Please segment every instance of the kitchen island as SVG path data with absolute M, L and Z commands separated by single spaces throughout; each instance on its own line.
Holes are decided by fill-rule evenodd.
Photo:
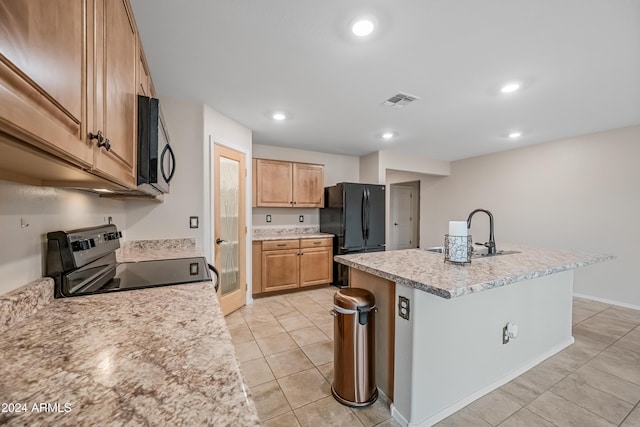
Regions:
M 9 304 L 14 302 L 11 316 L 0 316 L 7 323 L 0 339 L 0 395 L 3 406 L 0 424 L 37 426 L 64 425 L 259 425 L 256 408 L 248 393 L 227 327 L 211 282 L 193 283 L 53 300 L 53 279 L 45 278 L 11 295 L 3 296 L 0 307 L 10 311 Z M 197 256 L 202 254 L 196 248 L 158 247 L 150 241 L 133 248 L 123 248 L 118 255 L 120 261 L 136 261 Z M 46 303 L 26 319 L 20 319 L 16 310 L 29 304 L 35 288 Z M 29 293 L 29 301 L 21 297 Z
M 443 255 L 417 249 L 336 256 L 335 260 L 350 267 L 350 285 L 367 289 L 374 293 L 379 311 L 376 320 L 376 377 L 380 390 L 392 400 L 392 415 L 403 425 L 431 425 L 514 378 L 573 343 L 571 330 L 573 283 L 573 269 L 612 259 L 609 255 L 596 255 L 560 250 L 535 248 L 519 245 L 501 245 L 500 249 L 519 251 L 512 254 L 473 259 L 471 264 L 462 266 L 444 263 Z M 508 323 L 518 326 L 518 335 L 503 345 L 504 329 Z

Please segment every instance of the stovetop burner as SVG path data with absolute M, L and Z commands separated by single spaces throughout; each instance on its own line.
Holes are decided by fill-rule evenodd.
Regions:
M 56 298 L 112 292 L 196 282 L 213 281 L 209 269 L 217 276 L 216 269 L 207 264 L 204 257 L 198 257 L 117 263 L 114 250 L 119 247 L 120 234 L 114 225 L 105 225 L 66 232 L 56 232 L 48 233 L 47 276 L 54 277 Z

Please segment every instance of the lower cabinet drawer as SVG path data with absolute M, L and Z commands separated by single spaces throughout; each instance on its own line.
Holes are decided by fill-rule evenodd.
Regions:
M 292 249 L 298 249 L 300 244 L 298 239 L 293 239 L 291 240 L 287 240 L 265 241 L 262 242 L 262 250 L 265 251 L 275 250 Z
M 300 247 L 302 248 L 325 247 L 332 246 L 333 239 L 331 238 L 311 238 L 309 239 L 301 239 L 300 242 Z

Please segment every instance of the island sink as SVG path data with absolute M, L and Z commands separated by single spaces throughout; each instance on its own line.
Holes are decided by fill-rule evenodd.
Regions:
M 484 252 L 473 252 L 471 258 L 484 258 L 496 256 L 520 253 L 520 251 L 510 250 L 499 250 L 494 253 Z M 430 252 L 439 253 L 444 253 L 444 247 L 432 247 L 430 248 L 424 248 L 423 250 Z

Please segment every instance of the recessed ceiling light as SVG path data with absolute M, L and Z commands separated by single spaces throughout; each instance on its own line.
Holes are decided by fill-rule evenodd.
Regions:
M 352 29 L 353 34 L 359 37 L 363 37 L 368 35 L 372 33 L 374 29 L 374 25 L 372 21 L 368 20 L 359 20 L 353 24 Z
M 272 117 L 274 120 L 281 121 L 286 119 L 286 115 L 283 113 L 279 112 L 272 114 Z
M 501 88 L 501 92 L 504 93 L 511 93 L 516 91 L 521 87 L 520 83 L 514 82 L 512 82 L 505 85 Z
M 382 139 L 386 140 L 390 140 L 396 137 L 397 135 L 397 133 L 392 131 L 385 131 L 380 135 Z
M 513 132 L 508 135 L 508 137 L 511 139 L 516 139 L 522 136 L 522 133 L 520 132 Z

